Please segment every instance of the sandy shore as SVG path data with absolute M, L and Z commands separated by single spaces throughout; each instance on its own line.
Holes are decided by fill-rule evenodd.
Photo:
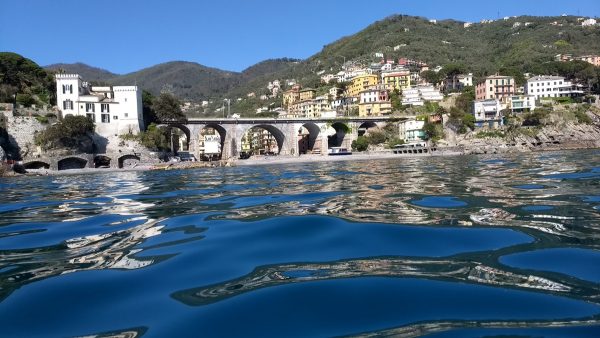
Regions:
M 444 152 L 417 154 L 394 154 L 391 152 L 374 152 L 370 153 L 354 153 L 351 155 L 329 156 L 325 155 L 301 155 L 300 157 L 288 156 L 255 156 L 245 160 L 235 160 L 235 166 L 249 166 L 260 165 L 283 164 L 302 163 L 325 162 L 352 161 L 380 160 L 385 159 L 410 158 L 435 157 L 438 156 L 452 156 L 461 155 L 461 152 Z

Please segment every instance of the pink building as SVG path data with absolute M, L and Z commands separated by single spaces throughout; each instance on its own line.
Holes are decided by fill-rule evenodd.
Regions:
M 515 94 L 515 82 L 513 77 L 507 76 L 495 75 L 493 76 L 488 76 L 481 82 L 476 86 L 476 100 L 483 100 L 496 99 L 500 100 L 505 99 Z

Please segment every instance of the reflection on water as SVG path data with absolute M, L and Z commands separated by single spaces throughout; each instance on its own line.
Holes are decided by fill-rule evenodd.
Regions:
M 265 308 L 273 301 L 261 291 L 297 287 L 307 291 L 325 281 L 339 286 L 341 295 L 352 296 L 346 286 L 348 279 L 432 280 L 475 288 L 483 286 L 502 289 L 509 293 L 525 292 L 532 299 L 540 295 L 568 298 L 581 306 L 600 305 L 600 290 L 596 274 L 588 272 L 600 265 L 600 152 L 591 151 L 486 157 L 420 158 L 367 162 L 343 162 L 156 172 L 129 172 L 74 176 L 0 179 L 0 325 L 10 335 L 84 335 L 136 337 L 142 335 L 185 335 L 200 329 L 207 336 L 219 336 L 219 319 L 208 316 L 223 310 L 235 311 L 246 295 L 263 298 Z M 599 325 L 600 311 L 585 317 L 565 313 L 542 322 L 533 307 L 529 319 L 517 321 L 510 318 L 510 311 L 493 313 L 489 319 L 474 320 L 458 315 L 461 303 L 452 308 L 442 308 L 439 319 L 395 317 L 384 323 L 368 316 L 362 322 L 326 331 L 333 335 L 347 334 L 413 336 L 463 329 L 550 328 Z M 68 290 L 95 290 L 98 295 L 59 306 L 55 297 L 69 299 Z M 26 325 L 27 304 L 39 304 L 37 326 Z M 259 308 L 248 325 L 264 325 L 270 319 L 261 317 Z M 147 304 L 138 316 L 128 310 L 142 300 Z M 102 285 L 92 284 L 86 277 L 95 271 L 103 281 Z M 55 291 L 50 295 L 35 290 L 50 287 Z M 110 304 L 115 304 L 112 314 L 103 310 Z M 212 318 L 209 324 L 192 318 Z M 560 259 L 560 254 L 572 255 L 573 259 Z M 310 331 L 297 331 L 297 335 L 310 335 Z M 69 319 L 78 315 L 77 326 Z M 262 331 L 261 336 L 277 335 Z M 49 312 L 53 319 L 44 319 Z
M 440 279 L 447 279 L 493 285 L 539 290 L 558 293 L 566 293 L 586 299 L 595 299 L 597 290 L 589 286 L 571 286 L 533 275 L 521 275 L 483 265 L 476 262 L 466 262 L 447 260 L 374 259 L 338 262 L 326 264 L 294 264 L 275 266 L 259 269 L 247 276 L 215 286 L 186 290 L 173 294 L 175 298 L 189 305 L 203 305 L 215 302 L 247 292 L 266 287 L 282 284 L 341 278 L 350 278 L 370 276 L 401 277 L 414 277 Z

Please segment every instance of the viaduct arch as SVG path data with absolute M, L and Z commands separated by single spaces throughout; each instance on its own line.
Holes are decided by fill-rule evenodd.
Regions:
M 348 118 L 322 118 L 318 119 L 298 118 L 283 119 L 277 118 L 265 118 L 211 119 L 207 118 L 201 119 L 188 119 L 187 123 L 173 122 L 164 122 L 159 126 L 169 126 L 176 127 L 183 131 L 188 139 L 189 153 L 195 155 L 196 158 L 200 158 L 200 146 L 202 131 L 207 128 L 212 128 L 217 131 L 221 139 L 221 158 L 225 159 L 238 157 L 242 151 L 242 139 L 247 131 L 256 128 L 262 128 L 272 134 L 276 141 L 279 155 L 298 156 L 311 153 L 326 155 L 329 147 L 338 146 L 350 148 L 352 141 L 372 128 L 383 127 L 387 124 L 400 122 L 408 119 L 400 117 L 350 117 Z

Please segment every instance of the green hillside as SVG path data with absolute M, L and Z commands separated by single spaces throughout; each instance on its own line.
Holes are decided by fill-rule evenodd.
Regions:
M 53 75 L 39 66 L 33 61 L 15 53 L 7 52 L 0 52 L 0 102 L 5 102 L 12 103 L 16 102 L 25 106 L 29 106 L 35 104 L 55 104 L 55 84 Z
M 239 75 L 235 73 L 207 67 L 191 62 L 175 61 L 161 64 L 147 68 L 109 80 L 110 83 L 117 85 L 131 85 L 136 84 L 156 95 L 162 90 L 166 90 L 171 91 L 179 97 L 188 100 L 201 100 L 209 97 L 213 97 L 230 90 L 239 82 Z
M 451 20 L 438 21 L 436 25 L 423 18 L 398 15 L 376 22 L 357 34 L 343 38 L 327 46 L 319 53 L 307 60 L 321 70 L 328 70 L 339 66 L 345 56 L 346 60 L 375 61 L 374 52 L 381 52 L 391 58 L 405 57 L 424 61 L 432 65 L 444 65 L 450 63 L 463 63 L 477 75 L 493 73 L 504 67 L 516 67 L 526 72 L 538 63 L 552 61 L 556 54 L 600 54 L 600 27 L 581 27 L 576 17 L 533 17 L 525 16 L 496 21 L 484 24 L 475 24 L 465 29 L 462 22 Z M 401 46 L 395 51 L 394 46 Z

